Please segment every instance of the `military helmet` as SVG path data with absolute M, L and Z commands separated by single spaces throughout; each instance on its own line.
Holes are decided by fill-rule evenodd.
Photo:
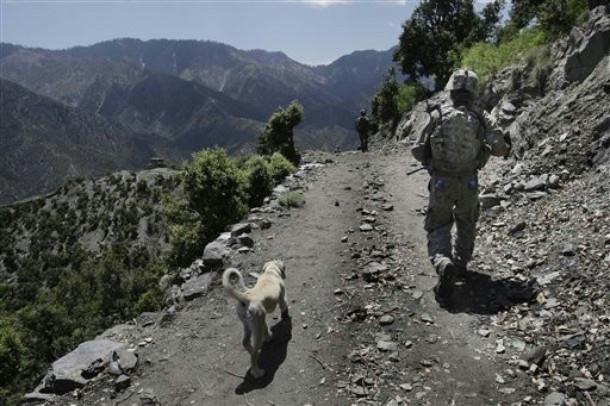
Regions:
M 475 95 L 477 91 L 479 80 L 477 75 L 472 71 L 465 69 L 456 69 L 453 73 L 447 83 L 445 89 L 446 91 L 463 90 Z

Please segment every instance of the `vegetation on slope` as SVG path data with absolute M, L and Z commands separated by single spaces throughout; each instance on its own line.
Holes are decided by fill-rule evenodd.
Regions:
M 67 183 L 50 196 L 0 208 L 0 398 L 17 404 L 24 392 L 32 387 L 50 363 L 76 346 L 116 323 L 133 318 L 142 312 L 159 310 L 164 302 L 164 294 L 159 284 L 161 277 L 189 264 L 203 252 L 204 247 L 230 224 L 239 220 L 249 208 L 260 204 L 278 182 L 295 170 L 295 166 L 278 152 L 265 156 L 254 156 L 242 162 L 234 161 L 222 148 L 197 152 L 182 171 L 160 168 L 136 173 L 125 171 L 95 180 L 78 180 Z

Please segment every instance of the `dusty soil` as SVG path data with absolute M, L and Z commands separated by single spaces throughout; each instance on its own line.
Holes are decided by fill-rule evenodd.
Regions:
M 246 274 L 259 271 L 263 262 L 280 257 L 287 266 L 287 287 L 291 317 L 289 322 L 279 321 L 277 315 L 270 321 L 275 338 L 263 348 L 262 366 L 268 373 L 263 379 L 255 380 L 247 376 L 249 358 L 241 345 L 242 328 L 235 313 L 235 303 L 223 293 L 217 277 L 209 294 L 187 303 L 171 320 L 159 325 L 138 329 L 132 339 L 150 341 L 137 350 L 141 361 L 128 389 L 114 394 L 109 376 L 103 377 L 81 392 L 78 399 L 71 395 L 64 396 L 60 404 L 142 404 L 143 394 L 155 397 L 161 405 L 323 405 L 373 404 L 392 405 L 509 405 L 527 397 L 526 375 L 518 373 L 505 362 L 512 356 L 511 349 L 496 342 L 486 329 L 492 323 L 493 315 L 511 304 L 497 299 L 496 285 L 485 275 L 463 283 L 449 309 L 440 308 L 432 291 L 437 278 L 426 257 L 422 214 L 425 208 L 427 175 L 422 172 L 407 178 L 406 171 L 415 167 L 404 151 L 378 152 L 363 154 L 325 155 L 334 161 L 310 174 L 303 191 L 306 203 L 303 207 L 269 215 L 273 225 L 268 230 L 255 230 L 252 234 L 255 244 L 252 253 L 236 254 L 232 263 Z M 373 230 L 361 231 L 362 224 L 369 224 Z

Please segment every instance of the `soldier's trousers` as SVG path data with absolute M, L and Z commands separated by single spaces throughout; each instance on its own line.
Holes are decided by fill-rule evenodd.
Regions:
M 425 228 L 427 232 L 429 257 L 433 265 L 437 266 L 443 258 L 451 258 L 454 264 L 465 267 L 472 257 L 476 232 L 476 225 L 479 215 L 478 184 L 476 175 L 468 177 L 445 177 L 432 175 L 429 185 L 429 200 L 428 209 L 425 221 Z M 456 224 L 456 233 L 455 244 L 452 250 L 451 230 L 454 223 Z
M 361 151 L 365 152 L 368 151 L 368 134 L 366 133 L 359 133 L 361 147 Z

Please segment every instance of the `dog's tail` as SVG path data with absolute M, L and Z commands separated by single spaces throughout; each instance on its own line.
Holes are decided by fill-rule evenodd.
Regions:
M 223 286 L 228 293 L 241 303 L 248 304 L 250 300 L 247 294 L 245 293 L 246 289 L 243 277 L 241 273 L 238 269 L 234 268 L 229 268 L 223 272 L 222 282 Z M 232 281 L 236 278 L 235 282 Z

